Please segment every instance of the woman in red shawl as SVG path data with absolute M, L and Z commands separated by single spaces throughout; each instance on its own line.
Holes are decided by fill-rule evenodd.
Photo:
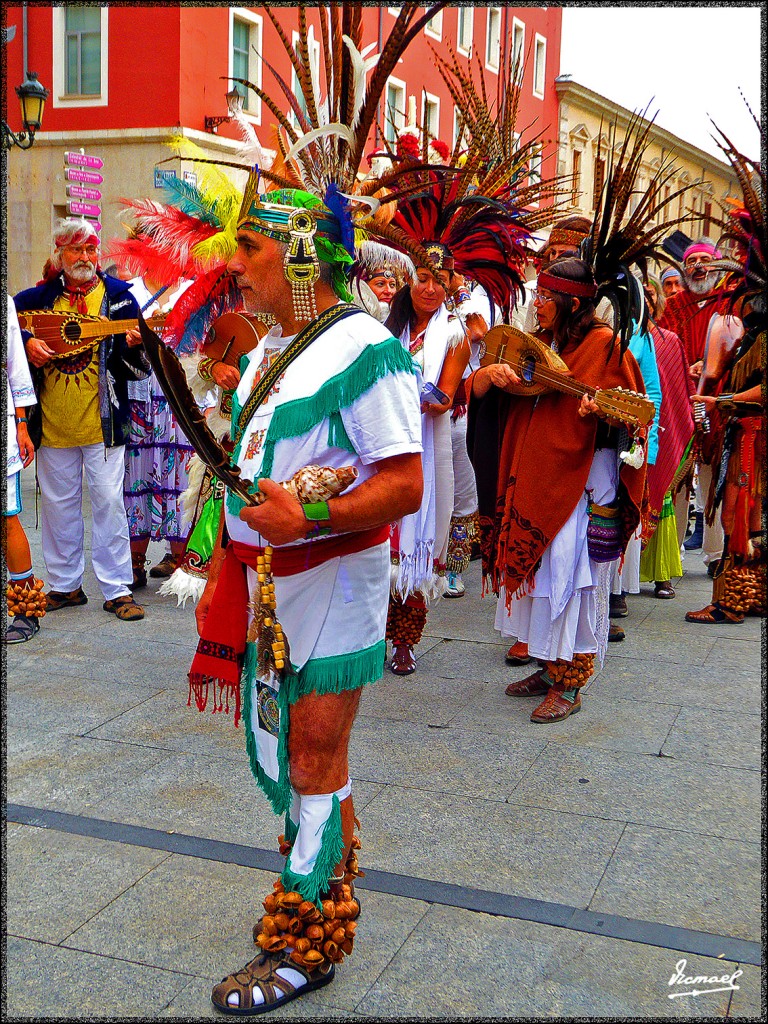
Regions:
M 608 594 L 614 561 L 595 562 L 586 541 L 590 504 L 618 507 L 618 529 L 612 542 L 618 559 L 639 522 L 645 472 L 644 460 L 638 469 L 620 460 L 620 453 L 630 446 L 626 432 L 598 417 L 598 406 L 585 394 L 581 401 L 552 390 L 535 398 L 514 396 L 506 389 L 520 380 L 508 365 L 496 364 L 478 369 L 470 378 L 468 447 L 477 476 L 485 583 L 499 595 L 496 626 L 505 636 L 517 636 L 546 667 L 506 688 L 510 696 L 544 696 L 530 720 L 543 723 L 562 720 L 581 709 L 580 689 L 592 675 L 595 655 L 604 653 L 608 630 Z M 555 262 L 539 275 L 535 301 L 542 338 L 564 359 L 574 378 L 593 388 L 621 387 L 644 394 L 642 377 L 634 357 L 617 344 L 612 330 L 595 316 L 596 281 L 589 266 L 580 259 L 568 258 Z

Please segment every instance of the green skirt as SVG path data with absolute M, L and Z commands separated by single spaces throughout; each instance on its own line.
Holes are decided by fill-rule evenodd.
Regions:
M 680 549 L 678 542 L 677 529 L 674 506 L 670 491 L 664 497 L 660 520 L 657 528 L 641 555 L 640 564 L 640 582 L 668 581 L 682 576 L 683 572 Z

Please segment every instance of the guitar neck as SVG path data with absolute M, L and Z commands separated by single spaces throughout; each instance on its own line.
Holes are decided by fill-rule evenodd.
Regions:
M 98 338 L 114 334 L 119 334 L 138 328 L 138 319 L 94 322 L 87 321 L 80 324 L 80 339 Z M 149 327 L 163 326 L 165 316 L 151 318 L 145 321 Z

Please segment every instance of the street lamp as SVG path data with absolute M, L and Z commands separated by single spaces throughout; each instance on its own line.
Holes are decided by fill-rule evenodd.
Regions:
M 224 95 L 227 102 L 228 115 L 224 116 L 206 116 L 204 119 L 205 130 L 210 132 L 216 134 L 218 126 L 231 120 L 233 116 L 241 114 L 243 106 L 243 97 L 235 85 L 231 91 Z
M 2 125 L 3 141 L 4 148 L 10 150 L 14 144 L 23 149 L 29 149 L 34 143 L 35 133 L 41 127 L 45 101 L 50 93 L 39 81 L 35 72 L 26 72 L 24 82 L 15 90 L 19 98 L 23 128 L 18 134 L 14 133 L 3 119 Z

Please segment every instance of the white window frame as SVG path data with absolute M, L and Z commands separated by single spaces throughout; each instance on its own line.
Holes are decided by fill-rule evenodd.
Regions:
M 237 7 L 229 7 L 229 16 L 228 77 L 232 78 L 234 72 L 233 61 L 234 20 L 250 23 L 251 27 L 256 27 L 258 35 L 258 46 L 255 50 L 252 42 L 249 56 L 249 69 L 248 80 L 260 87 L 262 86 L 262 65 L 261 52 L 263 45 L 263 17 L 245 8 Z M 244 117 L 253 124 L 262 125 L 262 99 L 251 90 L 246 89 L 246 98 L 242 112 Z
M 67 96 L 66 91 L 66 60 L 65 43 L 66 21 L 66 5 L 53 6 L 52 62 L 53 70 L 53 84 L 52 107 L 57 108 L 101 107 L 108 106 L 108 6 L 100 6 L 101 21 L 100 25 L 101 35 L 100 65 L 101 89 L 100 95 L 88 96 Z
M 384 108 L 383 112 L 384 124 L 384 137 L 390 145 L 394 144 L 398 132 L 405 126 L 407 119 L 407 88 L 405 82 L 391 75 L 387 80 L 384 90 Z M 402 91 L 402 110 L 394 109 L 395 117 L 390 121 L 390 110 L 388 101 L 389 85 Z M 394 138 L 389 138 L 387 132 L 394 132 Z
M 500 66 L 501 56 L 501 47 L 502 25 L 503 20 L 502 13 L 502 8 L 498 6 L 489 6 L 487 9 L 486 32 L 486 44 L 485 65 L 486 69 L 498 74 Z M 491 40 L 491 22 L 493 13 L 498 17 L 498 27 L 497 42 L 495 56 L 489 53 Z
M 422 130 L 424 135 L 430 137 L 429 141 L 440 138 L 440 120 L 441 106 L 439 97 L 424 90 L 422 98 Z M 436 130 L 433 132 L 428 130 L 426 115 L 428 104 L 436 109 Z
M 396 6 L 388 6 L 387 11 L 396 18 L 399 16 L 401 9 L 401 4 Z
M 462 55 L 468 57 L 471 55 L 474 33 L 474 8 L 471 4 L 467 6 L 460 6 L 457 10 L 457 24 L 456 47 L 457 52 Z M 466 47 L 462 45 L 460 37 L 460 27 L 462 19 L 462 14 L 469 15 L 469 41 Z
M 442 41 L 443 19 L 443 8 L 425 24 L 424 30 L 424 34 L 429 37 L 438 41 Z
M 533 84 L 533 95 L 535 98 L 544 99 L 546 87 L 546 70 L 547 48 L 547 38 L 536 32 L 534 43 Z M 540 48 L 543 53 L 541 90 L 537 89 L 539 65 L 539 56 Z
M 310 73 L 313 65 L 316 73 L 313 77 L 319 88 L 321 69 L 321 53 L 320 41 L 314 38 L 314 26 L 310 26 L 307 35 L 307 44 L 310 63 Z M 301 89 L 295 69 L 292 68 L 292 86 L 293 93 L 297 100 L 303 95 Z M 299 123 L 294 112 L 291 108 L 288 112 L 288 117 L 292 125 L 298 129 Z M 294 50 L 298 52 L 299 31 L 293 31 L 291 40 Z
M 516 33 L 519 29 L 521 38 L 519 50 L 521 58 L 517 81 L 519 85 L 522 80 L 524 72 L 525 52 L 525 43 L 526 27 L 525 23 L 516 17 L 513 17 L 511 38 L 512 42 L 511 59 L 510 71 L 514 70 L 515 55 L 516 57 L 514 42 Z

